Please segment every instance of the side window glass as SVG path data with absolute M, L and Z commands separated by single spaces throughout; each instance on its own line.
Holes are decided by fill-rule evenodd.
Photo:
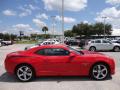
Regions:
M 94 43 L 94 41 L 91 41 L 91 43 Z
M 53 49 L 54 53 L 54 55 L 61 56 L 69 55 L 69 51 L 62 49 Z
M 65 56 L 70 54 L 70 52 L 66 50 L 57 48 L 52 48 L 54 49 L 45 49 L 39 50 L 35 53 L 39 55 L 53 56 Z
M 40 50 L 39 50 L 36 52 L 35 53 L 39 55 L 45 55 L 44 50 L 44 49 Z
M 101 40 L 96 40 L 95 43 L 101 43 Z
M 104 40 L 103 39 L 103 43 L 110 43 L 110 41 Z
M 103 43 L 108 43 L 108 41 L 104 40 L 103 39 Z
M 45 56 L 49 55 L 48 56 L 54 55 L 54 53 L 52 49 L 40 49 L 42 50 L 38 50 L 36 53 L 36 54 L 41 55 L 47 55 Z

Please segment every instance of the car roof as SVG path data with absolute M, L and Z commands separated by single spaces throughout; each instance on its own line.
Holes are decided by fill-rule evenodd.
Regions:
M 66 47 L 68 45 L 62 44 L 54 44 L 56 45 L 53 44 L 51 45 L 44 45 L 39 47 L 43 48 L 54 47 Z
M 34 48 L 50 48 L 54 47 L 55 48 L 60 48 L 60 47 L 64 48 L 68 46 L 64 44 L 51 44 L 49 45 L 42 45 Z
M 107 39 L 93 39 L 91 40 L 90 41 L 102 40 L 106 40 Z M 109 40 L 107 40 L 107 41 L 108 41 Z
M 27 52 L 33 52 L 39 49 L 50 48 L 60 48 L 67 49 L 67 45 L 63 44 L 57 44 L 53 45 L 44 45 L 32 48 L 27 50 Z

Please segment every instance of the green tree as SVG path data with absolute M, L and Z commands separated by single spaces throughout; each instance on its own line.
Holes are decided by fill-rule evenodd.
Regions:
M 113 30 L 112 31 L 112 26 L 113 25 L 107 24 L 105 26 L 106 30 L 105 28 L 105 34 L 107 35 L 111 35 Z
M 11 33 L 10 38 L 13 42 L 16 38 L 17 40 L 17 35 L 12 34 Z
M 4 36 L 3 33 L 0 33 L 0 39 L 3 39 Z
M 79 35 L 80 31 L 79 33 L 79 27 L 78 29 L 77 25 L 74 25 L 72 29 L 72 33 L 77 34 L 75 35 Z
M 104 33 L 104 24 L 102 23 L 95 23 L 94 26 L 94 30 L 95 34 L 99 36 L 99 35 L 103 35 Z
M 10 40 L 10 36 L 7 32 L 6 34 L 4 34 L 3 38 L 4 36 L 4 40 Z
M 36 40 L 37 34 L 31 34 L 31 36 L 30 36 L 32 40 Z
M 100 36 L 98 35 L 104 35 L 104 24 L 102 23 L 95 23 L 94 26 L 94 33 L 95 31 L 96 35 Z M 111 35 L 112 33 L 112 25 L 108 24 L 105 24 L 105 34 L 107 35 Z
M 76 34 L 77 35 L 82 36 L 83 35 L 87 37 L 88 36 L 95 35 L 99 35 L 97 36 L 102 35 L 104 35 L 104 24 L 102 23 L 89 24 L 87 23 L 79 23 L 81 24 L 74 25 L 72 29 L 72 32 Z M 108 24 L 105 24 L 105 34 L 107 35 L 111 35 L 112 31 L 112 25 Z
M 42 29 L 43 32 L 45 32 L 45 35 L 48 30 L 48 27 L 46 26 L 45 25 Z
M 81 24 L 74 25 L 72 29 L 72 32 L 75 33 L 76 33 L 76 35 L 82 36 L 82 35 L 86 36 L 90 36 L 91 34 L 91 30 L 93 30 L 91 25 L 90 25 L 86 23 L 79 23 Z
M 45 33 L 44 37 L 47 38 L 46 32 L 48 31 L 48 27 L 46 26 L 45 25 L 42 29 L 43 33 L 44 31 Z
M 64 35 L 67 37 L 73 37 L 74 36 L 72 31 L 70 30 L 68 30 L 64 32 Z

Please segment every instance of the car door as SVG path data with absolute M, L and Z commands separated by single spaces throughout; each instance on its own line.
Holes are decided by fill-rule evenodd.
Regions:
M 49 48 L 51 49 L 47 49 L 45 50 L 46 56 L 46 65 L 48 66 L 45 66 L 46 71 L 47 71 L 52 74 L 53 73 L 60 75 L 64 75 L 69 73 L 71 65 L 72 65 L 70 61 L 70 52 L 67 50 L 60 48 Z
M 104 46 L 103 49 L 104 50 L 112 50 L 113 49 L 113 45 L 110 41 L 106 40 L 102 40 L 102 45 Z
M 79 62 L 78 64 L 76 53 L 75 55 L 75 52 L 72 56 L 71 53 L 69 51 L 61 48 L 46 48 L 48 49 L 44 49 L 44 63 L 42 63 L 42 66 L 41 66 L 43 70 L 39 72 L 44 73 L 44 75 L 80 75 L 80 70 L 81 72 L 80 68 L 81 67 Z
M 102 50 L 104 46 L 102 46 L 101 40 L 95 40 L 94 42 L 94 46 L 95 46 L 97 50 Z

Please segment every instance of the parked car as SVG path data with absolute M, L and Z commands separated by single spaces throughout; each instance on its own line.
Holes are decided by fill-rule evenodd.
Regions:
M 21 51 L 15 52 L 8 54 L 5 60 L 5 68 L 8 73 L 12 75 L 16 75 L 17 78 L 21 81 L 26 82 L 31 80 L 36 77 L 41 76 L 89 76 L 94 79 L 98 80 L 102 80 L 107 78 L 114 74 L 115 74 L 115 63 L 113 59 L 105 55 L 93 52 L 92 53 L 84 51 L 78 52 L 77 50 L 73 49 L 72 48 L 65 45 L 44 45 L 42 46 L 36 47 L 25 51 Z
M 2 39 L 0 39 L 0 48 L 2 46 L 1 41 L 2 43 Z
M 120 44 L 120 40 L 113 40 L 110 42 L 115 43 L 116 43 Z
M 77 40 L 69 40 L 65 41 L 65 44 L 71 46 L 78 46 L 79 45 L 79 41 Z
M 55 44 L 59 44 L 59 42 L 51 41 L 42 41 L 44 42 L 40 42 L 34 45 L 29 46 L 25 47 L 25 50 L 29 50 L 28 49 L 40 46 L 45 45 L 49 45 L 53 44 L 51 45 Z
M 56 39 L 48 39 L 45 41 L 49 41 L 60 42 L 60 40 Z
M 0 41 L 0 43 L 0 48 L 2 45 Z
M 1 41 L 2 46 L 11 45 L 14 43 L 11 41 Z
M 104 51 L 108 51 L 112 50 L 116 52 L 120 51 L 120 44 L 116 43 L 113 43 L 108 40 L 102 39 L 95 39 L 97 40 L 92 40 L 87 43 L 87 46 L 86 44 L 84 48 L 91 51 L 97 51 L 101 50 Z

